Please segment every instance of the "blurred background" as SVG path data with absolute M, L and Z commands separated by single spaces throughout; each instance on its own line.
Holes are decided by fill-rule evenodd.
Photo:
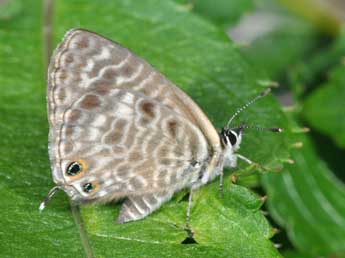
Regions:
M 137 1 L 40 1 L 0 0 L 0 78 L 1 100 L 0 127 L 2 135 L 0 168 L 2 209 L 4 216 L 0 231 L 0 255 L 3 248 L 4 254 L 0 257 L 41 257 L 46 254 L 32 243 L 35 239 L 44 246 L 63 248 L 74 243 L 62 240 L 79 241 L 78 232 L 70 231 L 74 221 L 64 213 L 68 202 L 62 196 L 58 196 L 58 212 L 50 211 L 45 219 L 36 215 L 29 216 L 26 210 L 34 210 L 51 183 L 46 153 L 47 124 L 44 112 L 45 107 L 44 76 L 49 58 L 56 43 L 68 28 L 91 25 L 94 30 L 118 36 L 118 40 L 142 54 L 181 85 L 192 85 L 200 83 L 196 78 L 206 70 L 196 70 L 195 64 L 204 62 L 190 52 L 200 51 L 209 56 L 207 60 L 216 63 L 221 54 L 212 58 L 214 48 L 224 49 L 232 55 L 229 62 L 236 76 L 220 82 L 238 82 L 252 76 L 248 71 L 255 71 L 259 78 L 266 78 L 259 83 L 280 87 L 274 90 L 290 128 L 295 132 L 288 141 L 290 155 L 278 155 L 285 168 L 280 172 L 243 177 L 239 174 L 237 180 L 238 185 L 248 187 L 262 196 L 261 201 L 268 199 L 262 208 L 273 229 L 263 226 L 264 236 L 272 240 L 272 253 L 257 253 L 257 257 L 319 258 L 345 258 L 345 25 L 345 0 L 172 0 L 160 1 L 149 0 Z M 160 35 L 159 41 L 167 43 L 175 41 L 180 53 L 166 47 L 163 55 L 168 61 L 160 61 L 160 49 L 148 50 L 154 42 L 149 33 Z M 105 244 L 95 237 L 101 235 L 97 230 L 102 227 L 90 220 L 88 224 L 90 232 L 95 232 L 91 238 L 100 250 L 109 248 L 112 244 Z M 217 100 L 203 100 L 204 93 L 215 86 L 203 82 L 205 91 L 195 92 L 193 96 L 206 106 L 214 105 Z M 100 212 L 111 219 L 114 215 L 112 211 L 84 208 L 84 220 Z M 220 121 L 229 112 L 214 108 L 210 113 L 218 125 Z M 80 245 L 67 249 L 61 257 L 80 257 Z M 187 257 L 197 251 L 191 248 L 171 257 Z M 163 231 L 154 231 L 147 239 L 151 245 Z M 220 65 L 213 70 L 224 75 L 230 72 Z M 57 232 L 52 239 L 42 224 L 49 224 L 51 231 Z M 30 235 L 23 234 L 21 240 L 14 240 L 24 229 L 30 229 Z M 159 253 L 147 255 L 138 251 L 137 257 L 159 257 Z M 194 44 L 190 41 L 183 42 L 184 37 L 204 40 Z M 249 250 L 234 257 L 252 257 Z M 202 47 L 203 41 L 212 46 L 209 51 Z M 256 242 L 246 242 L 255 251 Z M 24 185 L 16 183 L 15 177 L 20 177 Z M 247 99 L 254 94 L 254 90 L 241 99 Z M 181 53 L 190 54 L 190 58 L 183 59 Z M 198 249 L 199 258 L 207 251 Z M 10 238 L 4 236 L 9 232 L 14 232 Z M 51 251 L 51 258 L 60 253 Z M 243 85 L 250 85 L 252 81 L 248 79 Z M 133 251 L 130 244 L 124 250 Z M 11 225 L 17 224 L 21 226 L 20 230 Z M 218 250 L 219 257 L 227 257 Z M 35 202 L 26 207 L 33 197 Z M 211 76 L 203 81 L 213 81 Z M 115 254 L 99 252 L 106 256 Z M 163 210 L 163 216 L 170 218 Z M 260 222 L 255 227 L 266 224 Z M 178 34 L 180 39 L 173 38 Z
M 294 156 L 295 164 L 285 170 L 293 175 L 266 177 L 261 181 L 268 194 L 268 208 L 273 221 L 281 231 L 272 239 L 282 244 L 280 249 L 285 257 L 345 257 L 344 204 L 344 191 L 345 169 L 343 163 L 345 155 L 345 64 L 344 60 L 345 52 L 345 1 L 337 0 L 328 0 L 232 1 L 219 1 L 219 5 L 214 4 L 214 1 L 195 1 L 194 10 L 224 28 L 232 40 L 238 44 L 242 52 L 254 66 L 262 68 L 271 78 L 279 83 L 280 89 L 278 96 L 285 110 L 293 109 L 293 118 L 301 125 L 309 127 L 308 139 L 303 148 Z
M 343 164 L 345 153 L 345 61 L 345 30 L 345 1 L 329 0 L 282 0 L 278 1 L 222 1 L 223 6 L 218 9 L 209 1 L 196 1 L 195 10 L 219 25 L 223 25 L 230 38 L 240 46 L 241 50 L 254 66 L 262 68 L 274 80 L 280 84 L 279 98 L 285 110 L 293 109 L 293 118 L 301 125 L 309 127 L 308 140 L 298 154 L 294 155 L 295 165 L 285 169 L 288 173 L 295 174 L 291 176 L 265 177 L 262 182 L 268 193 L 268 207 L 271 217 L 281 230 L 273 239 L 282 244 L 281 251 L 285 257 L 345 257 L 344 204 L 344 190 L 345 170 Z M 233 11 L 231 16 L 228 10 Z

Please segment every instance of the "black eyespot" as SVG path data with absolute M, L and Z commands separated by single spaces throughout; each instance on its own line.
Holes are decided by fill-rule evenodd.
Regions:
M 87 183 L 83 185 L 83 191 L 87 193 L 90 193 L 94 188 L 93 184 L 91 183 Z
M 233 132 L 230 130 L 229 129 L 227 136 L 230 141 L 231 145 L 234 146 L 236 144 L 237 140 L 237 135 Z
M 66 170 L 67 175 L 72 176 L 74 176 L 80 173 L 83 169 L 82 165 L 78 162 L 74 161 L 75 162 L 70 163 L 68 167 L 67 168 L 67 172 Z

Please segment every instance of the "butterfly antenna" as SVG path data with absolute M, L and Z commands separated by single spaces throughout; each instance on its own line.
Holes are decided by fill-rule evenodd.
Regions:
M 39 211 L 42 212 L 43 210 L 47 205 L 53 196 L 57 191 L 61 190 L 61 187 L 60 186 L 56 186 L 52 188 L 49 192 L 47 196 L 40 205 L 39 207 Z
M 227 124 L 228 129 L 230 125 L 234 118 L 235 118 L 244 110 L 249 106 L 254 103 L 261 98 L 265 96 L 270 93 L 271 89 L 272 88 L 267 88 L 267 89 L 258 95 L 250 101 L 248 102 L 244 105 L 238 109 L 237 110 L 232 116 L 229 120 Z
M 242 125 L 236 128 L 245 129 L 254 129 L 260 131 L 267 131 L 280 133 L 284 131 L 283 129 L 278 127 L 268 128 L 258 126 L 254 125 Z

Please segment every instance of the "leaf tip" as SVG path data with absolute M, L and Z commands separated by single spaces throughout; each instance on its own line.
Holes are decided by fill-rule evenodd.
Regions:
M 294 104 L 296 105 L 292 105 L 284 107 L 283 106 L 283 111 L 286 113 L 296 113 L 300 111 L 301 109 L 300 105 L 298 105 Z
M 289 159 L 285 159 L 281 161 L 284 163 L 291 164 L 291 165 L 296 163 L 295 162 L 293 159 L 287 158 Z
M 260 85 L 265 87 L 272 88 L 278 88 L 280 86 L 279 83 L 279 82 L 268 80 L 257 80 L 256 82 Z
M 306 127 L 301 127 L 303 128 L 294 128 L 291 130 L 293 134 L 294 133 L 306 133 L 310 132 L 310 128 Z
M 275 235 L 279 233 L 280 233 L 280 229 L 273 227 L 272 230 L 272 234 Z
M 278 249 L 282 248 L 283 245 L 280 243 L 275 243 L 273 244 L 276 249 Z
M 267 195 L 263 195 L 265 196 L 260 197 L 261 202 L 264 203 L 265 203 L 268 198 Z
M 238 175 L 234 174 L 232 176 L 231 174 L 231 179 L 232 183 L 236 184 L 234 183 L 236 183 L 238 179 Z
M 303 146 L 303 142 L 296 142 L 292 144 L 291 143 L 290 148 L 297 149 L 304 147 Z

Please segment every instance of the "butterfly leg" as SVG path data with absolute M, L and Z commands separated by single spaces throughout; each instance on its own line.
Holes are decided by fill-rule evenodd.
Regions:
M 193 239 L 193 232 L 190 227 L 190 214 L 193 200 L 192 199 L 193 193 L 192 195 L 193 191 L 194 190 L 190 189 L 188 201 L 188 204 L 186 218 L 185 230 L 187 233 L 188 234 L 188 238 Z
M 162 193 L 147 194 L 139 196 L 131 196 L 126 199 L 123 204 L 121 208 L 119 216 L 116 223 L 122 224 L 131 221 L 139 220 L 145 217 L 161 206 L 165 202 L 171 199 L 173 192 L 160 192 Z
M 240 159 L 244 161 L 250 165 L 252 165 L 261 169 L 265 171 L 267 171 L 267 169 L 259 164 L 255 162 L 254 162 L 251 160 L 242 155 L 237 153 L 236 156 Z
M 255 163 L 254 162 L 244 156 L 240 154 L 236 154 L 238 158 L 242 160 L 251 165 Z
M 188 204 L 186 218 L 186 228 L 190 229 L 188 228 L 190 228 L 190 215 L 192 203 L 192 194 L 193 190 L 191 189 L 190 189 L 188 201 Z
M 219 190 L 222 197 L 224 197 L 223 184 L 223 174 L 224 176 L 223 170 L 221 170 L 219 180 Z

